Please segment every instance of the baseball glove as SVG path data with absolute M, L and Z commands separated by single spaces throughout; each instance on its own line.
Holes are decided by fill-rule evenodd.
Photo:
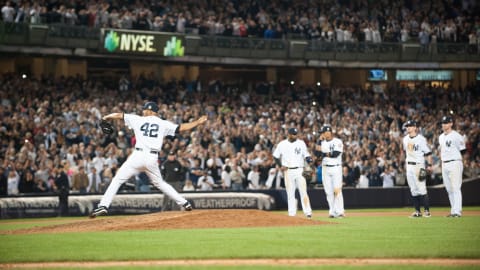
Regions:
M 419 172 L 418 180 L 422 182 L 426 180 L 427 178 L 427 171 L 423 168 L 421 168 Z
M 104 120 L 102 119 L 99 124 L 101 128 L 103 133 L 107 135 L 109 135 L 113 133 L 114 132 L 114 128 L 113 124 L 106 120 Z

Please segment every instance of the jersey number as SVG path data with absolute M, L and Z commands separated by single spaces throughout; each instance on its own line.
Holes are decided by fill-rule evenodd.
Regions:
M 143 136 L 154 137 L 158 137 L 159 124 L 151 124 L 147 122 L 141 126 L 140 130 L 143 131 Z

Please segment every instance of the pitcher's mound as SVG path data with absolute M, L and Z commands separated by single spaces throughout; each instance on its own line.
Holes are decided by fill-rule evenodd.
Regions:
M 310 220 L 302 216 L 292 217 L 287 216 L 286 213 L 275 213 L 267 211 L 255 210 L 228 210 L 195 210 L 191 212 L 180 211 L 164 212 L 150 214 L 131 216 L 115 216 L 99 217 L 95 219 L 88 219 L 71 223 L 11 231 L 10 233 L 16 234 L 29 233 L 52 233 L 75 232 L 106 231 L 133 230 L 181 229 L 204 228 L 223 228 L 246 227 L 263 227 L 286 226 L 308 226 L 326 224 L 328 223 L 315 220 Z

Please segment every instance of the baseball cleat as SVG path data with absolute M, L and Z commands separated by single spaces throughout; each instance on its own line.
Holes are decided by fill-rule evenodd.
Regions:
M 335 216 L 333 215 L 329 215 L 329 218 L 335 218 Z
M 445 217 L 451 218 L 449 217 L 456 218 L 461 217 L 461 215 L 459 214 L 450 214 Z
M 426 210 L 425 209 L 423 216 L 427 218 L 430 217 L 431 217 L 431 215 L 430 211 Z
M 312 217 L 312 215 L 307 215 L 307 217 L 306 215 L 307 219 L 311 219 Z
M 91 213 L 89 217 L 92 218 L 94 218 L 98 216 L 107 215 L 108 213 L 108 209 L 104 206 L 100 206 L 97 208 Z
M 343 218 L 346 216 L 344 214 L 341 214 L 337 215 L 337 218 Z
M 422 214 L 419 212 L 415 212 L 409 217 L 413 218 L 417 218 L 422 217 Z
M 191 204 L 187 201 L 184 205 L 183 203 L 183 206 L 186 212 L 187 211 L 192 211 L 192 209 L 193 209 Z

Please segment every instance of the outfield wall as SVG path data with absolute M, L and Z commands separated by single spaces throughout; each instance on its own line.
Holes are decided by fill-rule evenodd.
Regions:
M 272 210 L 287 210 L 287 204 L 286 193 L 284 189 L 278 190 L 265 190 L 241 192 L 196 192 L 182 193 L 185 197 L 193 203 L 195 209 L 249 209 Z M 351 188 L 342 189 L 346 209 L 361 208 L 376 208 L 403 207 L 412 205 L 408 187 L 399 187 L 389 188 L 374 187 L 365 189 Z M 51 196 L 21 196 L 0 198 L 0 218 L 37 217 L 48 217 L 57 216 L 58 197 Z M 161 211 L 163 204 L 163 194 L 150 194 L 119 194 L 115 197 L 109 210 L 109 215 L 134 214 L 143 214 Z M 101 199 L 101 195 L 69 195 L 69 216 L 87 216 L 96 206 Z M 480 189 L 480 179 L 465 181 L 462 186 L 463 206 L 480 205 L 480 197 L 478 193 Z M 443 185 L 428 187 L 431 206 L 449 206 L 448 196 Z M 328 209 L 324 189 L 320 188 L 312 188 L 308 190 L 313 210 L 324 210 Z M 297 208 L 301 209 L 300 203 Z
M 360 188 L 353 188 L 349 187 L 343 189 L 344 204 L 346 209 L 351 208 L 378 208 L 382 207 L 387 208 L 411 206 L 412 204 L 410 190 L 406 185 L 401 187 L 385 188 L 380 187 Z M 466 206 L 480 205 L 480 196 L 478 195 L 480 191 L 480 178 L 463 181 L 462 187 L 463 205 Z M 431 206 L 449 206 L 448 196 L 444 185 L 428 186 L 428 194 Z M 308 192 L 313 209 L 328 209 L 326 198 L 323 188 L 321 189 L 309 189 Z M 286 195 L 284 191 L 280 192 L 276 190 L 266 190 L 261 191 L 272 196 L 275 200 L 278 209 L 287 209 Z M 299 210 L 301 207 L 299 203 Z

